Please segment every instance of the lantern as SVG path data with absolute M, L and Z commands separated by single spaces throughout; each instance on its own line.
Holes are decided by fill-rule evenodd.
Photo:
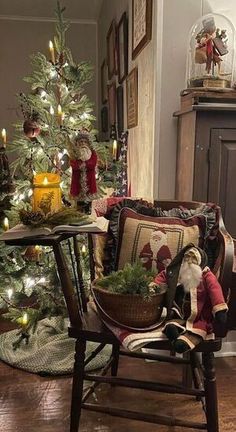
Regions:
M 51 212 L 53 213 L 59 211 L 62 206 L 61 196 L 60 181 L 60 175 L 55 173 L 41 173 L 35 175 L 33 179 L 33 211 L 42 211 L 45 215 Z

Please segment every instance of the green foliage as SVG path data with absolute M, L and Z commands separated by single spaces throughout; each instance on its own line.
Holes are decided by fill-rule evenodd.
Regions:
M 153 293 L 153 289 L 150 290 L 149 286 L 153 281 L 155 274 L 153 271 L 147 271 L 142 265 L 138 262 L 132 265 L 127 263 L 124 268 L 124 269 L 113 272 L 110 275 L 98 280 L 96 284 L 102 288 L 107 290 L 111 292 L 122 294 L 138 294 L 144 297 L 150 297 L 151 294 L 159 292 L 159 288 L 157 285 Z

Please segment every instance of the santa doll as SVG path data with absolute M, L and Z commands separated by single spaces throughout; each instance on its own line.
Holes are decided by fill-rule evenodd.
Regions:
M 216 277 L 207 266 L 207 256 L 205 252 L 192 244 L 189 244 L 177 255 L 165 271 L 161 272 L 155 279 L 155 284 L 166 283 L 168 287 L 166 296 L 167 316 L 166 322 L 163 331 L 173 344 L 176 352 L 182 353 L 194 348 L 199 343 L 204 340 L 210 339 L 214 339 L 213 326 L 213 322 L 215 319 L 218 323 L 225 324 L 227 319 L 227 312 L 228 308 L 223 295 L 222 289 Z
M 96 181 L 96 176 L 97 154 L 92 148 L 89 135 L 87 131 L 80 131 L 76 138 L 72 148 L 71 155 L 70 164 L 72 168 L 72 176 L 70 193 L 72 197 L 78 201 L 91 201 L 96 195 L 97 190 Z
M 167 236 L 166 232 L 163 228 L 159 228 L 153 231 L 150 238 L 149 243 L 145 244 L 139 256 L 141 262 L 143 266 L 148 270 L 152 269 L 156 271 L 160 272 L 166 268 L 171 261 L 171 254 L 168 246 L 167 245 Z

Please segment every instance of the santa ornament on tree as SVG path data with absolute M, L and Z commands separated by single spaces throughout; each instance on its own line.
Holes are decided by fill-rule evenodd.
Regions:
M 165 325 L 163 331 L 173 344 L 175 352 L 182 353 L 194 348 L 200 342 L 207 339 L 214 339 L 213 326 L 214 320 L 220 324 L 226 324 L 228 308 L 223 295 L 222 289 L 216 277 L 207 266 L 207 254 L 201 249 L 190 243 L 178 253 L 166 270 L 162 271 L 155 279 L 155 283 L 160 284 L 167 284 L 168 287 L 166 299 L 167 313 L 167 320 Z
M 71 152 L 70 164 L 72 168 L 72 176 L 70 192 L 71 196 L 77 201 L 90 201 L 96 197 L 97 190 L 96 179 L 96 175 L 97 155 L 93 148 L 92 149 L 91 139 L 88 131 L 83 130 L 78 133 L 72 146 L 71 147 Z

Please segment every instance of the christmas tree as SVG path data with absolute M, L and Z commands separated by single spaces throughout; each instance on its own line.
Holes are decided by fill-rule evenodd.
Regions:
M 11 166 L 14 181 L 15 191 L 9 210 L 4 209 L 5 229 L 19 222 L 19 216 L 25 224 L 38 225 L 55 212 L 60 211 L 60 218 L 65 217 L 64 223 L 77 212 L 79 218 L 84 216 L 77 211 L 78 207 L 83 211 L 87 203 L 104 192 L 106 187 L 116 187 L 115 181 L 117 172 L 120 168 L 118 162 L 114 162 L 114 156 L 110 150 L 110 145 L 96 142 L 96 131 L 93 126 L 95 119 L 92 104 L 84 92 L 84 87 L 92 78 L 92 66 L 85 62 L 76 63 L 65 41 L 65 37 L 69 24 L 63 17 L 64 8 L 57 2 L 56 16 L 57 20 L 54 40 L 49 42 L 49 58 L 40 52 L 31 56 L 32 74 L 24 79 L 30 84 L 29 94 L 20 93 L 18 97 L 24 119 L 15 125 L 16 134 L 12 142 L 7 144 L 7 151 L 17 152 L 17 156 Z M 25 249 L 18 249 L 7 247 L 0 241 L 0 307 L 7 310 L 6 317 L 20 325 L 19 340 L 28 339 L 28 330 L 35 327 L 39 319 L 48 316 L 58 315 L 62 317 L 66 316 L 66 311 L 52 253 L 49 248 L 29 247 Z M 40 201 L 35 202 L 33 188 L 37 188 L 38 183 L 46 185 L 53 178 L 58 187 L 40 197 Z M 83 252 L 83 266 L 86 280 L 88 280 L 88 257 L 84 249 L 86 241 L 81 235 L 78 239 Z M 64 208 L 61 212 L 60 204 L 55 205 L 56 193 L 59 201 L 61 194 Z M 65 246 L 70 250 L 70 243 Z M 88 165 L 91 169 L 88 176 Z

